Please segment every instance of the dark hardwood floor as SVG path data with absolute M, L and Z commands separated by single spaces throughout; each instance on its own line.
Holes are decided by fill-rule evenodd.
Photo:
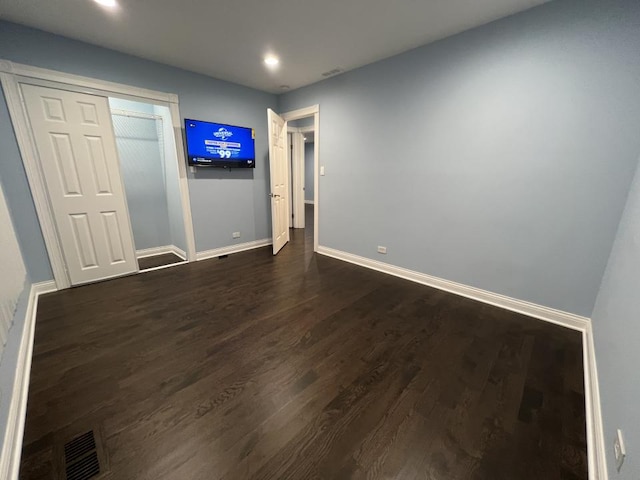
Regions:
M 141 271 L 152 268 L 174 264 L 179 263 L 184 261 L 183 259 L 172 253 L 166 253 L 137 259 L 139 267 Z
M 574 480 L 587 478 L 581 335 L 560 327 L 312 253 L 311 230 L 293 232 L 291 243 L 274 259 L 270 247 L 67 290 L 40 297 L 21 474 L 23 480 L 52 479 L 61 443 L 93 427 L 103 440 L 108 473 L 103 478 L 123 480 L 302 479 L 407 479 Z

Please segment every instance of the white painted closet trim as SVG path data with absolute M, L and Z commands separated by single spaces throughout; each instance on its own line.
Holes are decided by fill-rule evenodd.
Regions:
M 0 78 L 28 179 L 55 280 L 58 289 L 68 288 L 70 284 L 46 191 L 44 179 L 38 163 L 38 159 L 19 87 L 19 83 L 28 83 L 75 91 L 79 90 L 100 95 L 125 98 L 168 106 L 171 113 L 178 160 L 179 181 L 187 246 L 187 256 L 189 261 L 196 261 L 196 251 L 184 152 L 182 129 L 177 95 L 86 77 L 16 63 L 0 59 Z
M 136 250 L 136 257 L 137 259 L 160 255 L 170 253 L 172 253 L 179 257 L 183 260 L 186 260 L 186 252 L 174 245 L 168 245 L 162 246 L 154 247 L 143 249 Z

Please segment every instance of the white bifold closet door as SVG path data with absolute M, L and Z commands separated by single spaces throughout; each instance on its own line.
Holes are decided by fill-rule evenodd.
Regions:
M 108 100 L 104 97 L 30 85 L 22 83 L 21 87 L 48 193 L 60 242 L 71 284 L 76 285 L 127 274 L 137 271 L 132 235 L 120 171 Z
M 0 184 L 0 356 L 6 343 L 8 332 L 11 327 L 18 300 L 25 287 L 26 273 L 22 255 L 18 243 L 2 189 Z

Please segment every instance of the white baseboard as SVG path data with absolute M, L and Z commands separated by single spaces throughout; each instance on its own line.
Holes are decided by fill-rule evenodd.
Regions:
M 314 204 L 314 200 L 305 200 L 304 202 L 305 204 L 309 204 L 313 205 Z
M 18 355 L 18 360 L 10 404 L 2 452 L 0 458 L 0 478 L 11 480 L 18 480 L 19 471 L 24 431 L 32 357 L 38 298 L 42 294 L 56 291 L 55 281 L 48 281 L 32 284 L 30 291 Z
M 486 303 L 529 316 L 550 322 L 582 332 L 590 322 L 588 318 L 509 297 L 466 285 L 454 282 L 389 264 L 326 247 L 319 246 L 318 253 L 415 282 Z
M 167 246 L 153 247 L 145 249 L 136 250 L 136 258 L 143 258 L 165 254 L 172 253 L 185 260 L 187 256 L 185 251 L 179 248 L 174 245 L 165 245 Z
M 185 251 L 181 249 L 174 245 L 171 245 L 171 253 L 172 253 L 181 258 L 182 260 L 187 261 L 187 255 Z
M 608 480 L 605 451 L 606 444 L 604 439 L 596 361 L 591 323 L 588 318 L 549 308 L 464 285 L 326 247 L 319 246 L 318 253 L 473 299 L 580 331 L 583 335 L 583 353 L 585 384 L 585 402 L 589 471 L 589 480 Z M 18 476 L 25 421 L 38 299 L 39 295 L 56 291 L 55 281 L 32 284 L 30 292 L 20 347 L 18 362 L 4 443 L 0 458 L 0 478 L 18 480 Z M 264 239 L 201 252 L 197 253 L 197 261 L 265 246 L 272 244 L 271 239 Z
M 205 251 L 197 252 L 196 259 L 198 261 L 207 259 L 236 253 L 265 246 L 272 245 L 272 239 L 264 239 L 252 241 L 219 248 L 209 250 Z
M 187 262 L 187 256 L 185 251 L 174 245 L 166 245 L 168 246 L 155 247 L 138 250 L 136 252 L 136 258 L 139 259 L 170 253 L 175 255 L 181 258 L 182 262 L 173 263 L 145 269 L 138 272 L 141 273 L 146 273 L 152 271 L 173 267 Z
M 585 410 L 587 421 L 587 431 L 589 474 L 589 480 L 608 480 L 605 453 L 605 441 L 603 432 L 598 381 L 591 323 L 589 318 L 550 308 L 461 284 L 389 264 L 326 247 L 319 246 L 318 253 L 381 272 L 499 307 L 581 332 L 583 336 L 583 364 L 585 380 Z

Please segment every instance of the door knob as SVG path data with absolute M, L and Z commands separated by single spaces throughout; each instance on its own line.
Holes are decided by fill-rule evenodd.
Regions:
M 271 193 L 268 195 L 273 198 L 276 197 L 280 197 L 280 195 Z

